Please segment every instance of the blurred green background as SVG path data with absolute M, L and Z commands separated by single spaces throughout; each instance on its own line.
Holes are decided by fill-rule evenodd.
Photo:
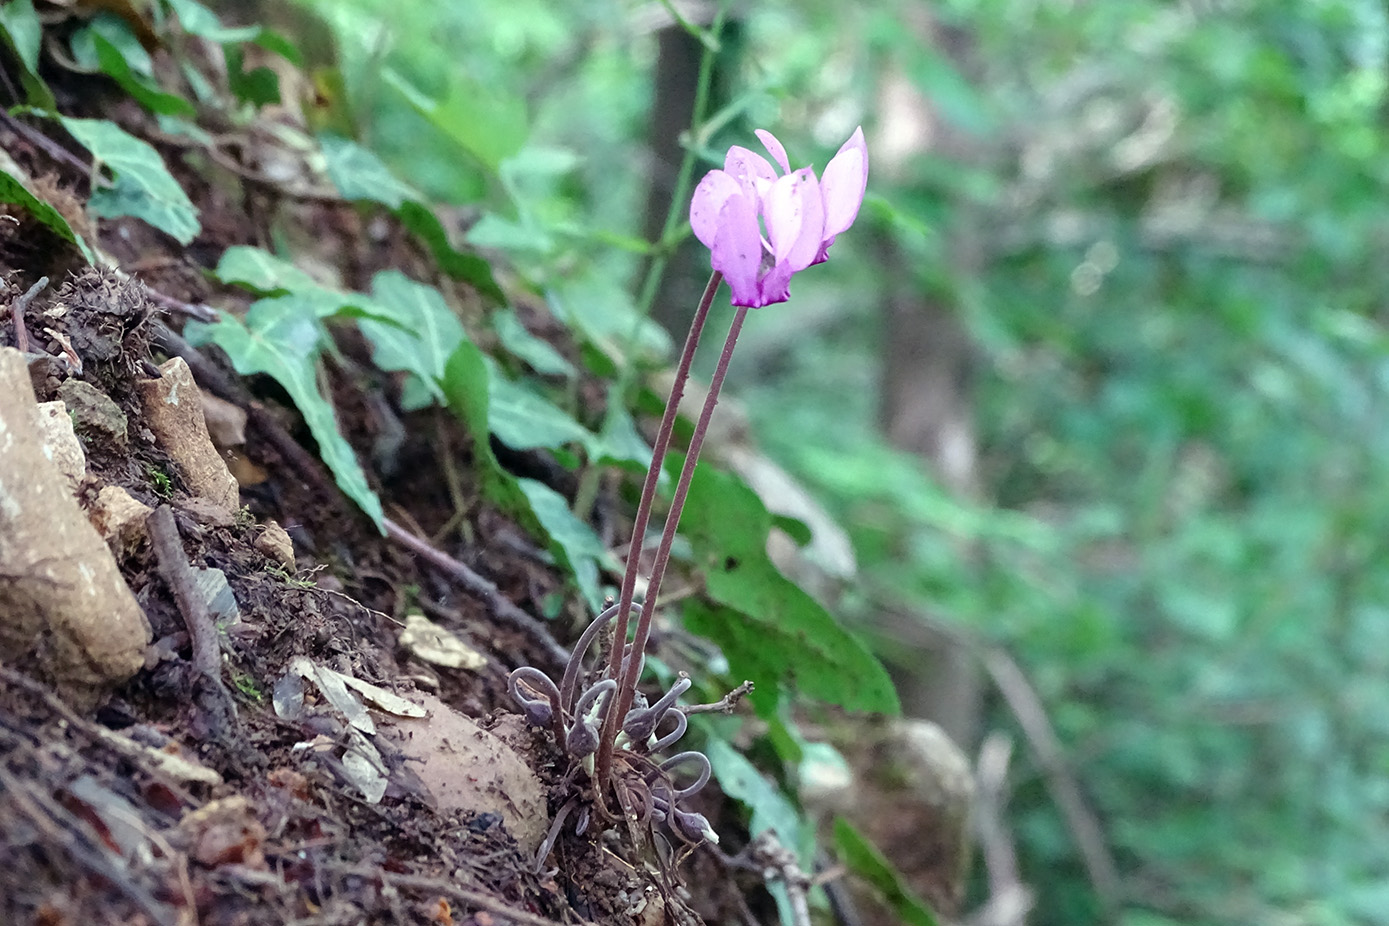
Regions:
M 666 222 L 687 150 L 696 178 L 760 126 L 776 132 L 796 163 L 819 167 L 860 122 L 873 155 L 868 204 L 828 261 L 793 280 L 791 302 L 755 312 L 730 379 L 761 447 L 809 487 L 850 536 L 859 565 L 837 608 L 875 637 L 888 663 L 916 663 L 916 648 L 949 640 L 927 679 L 900 672 L 907 710 L 940 716 L 971 755 L 990 731 L 1016 741 L 1005 811 L 1040 926 L 1097 922 L 1113 911 L 1123 925 L 1389 923 L 1389 573 L 1383 565 L 1389 522 L 1387 284 L 1389 15 L 1373 0 L 1213 0 L 702 3 L 678 7 L 713 52 L 656 3 L 318 1 L 298 10 L 269 11 L 322 68 L 337 62 L 352 130 L 409 182 L 449 204 L 473 245 L 501 250 L 550 301 L 623 318 L 647 310 L 679 336 L 707 272 L 707 256 L 683 237 L 685 193 Z M 1119 871 L 1118 885 L 1097 884 L 1018 716 L 976 653 L 1006 650 L 1032 681 Z M 691 132 L 690 110 L 705 61 L 707 98 Z M 981 867 L 973 897 L 989 893 Z

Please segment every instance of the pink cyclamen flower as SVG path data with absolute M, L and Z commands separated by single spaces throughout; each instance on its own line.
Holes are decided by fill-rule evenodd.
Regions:
M 772 134 L 761 129 L 755 132 L 782 171 L 780 175 L 765 158 L 741 146 L 733 146 L 727 153 L 724 170 L 711 170 L 698 185 L 692 199 L 690 222 L 696 237 L 711 250 L 711 265 L 729 281 L 734 305 L 757 307 L 788 300 L 790 279 L 795 273 L 824 260 L 837 235 L 852 226 L 865 195 L 868 167 L 866 143 L 860 126 L 829 162 L 820 180 L 809 166 L 792 172 L 784 147 Z

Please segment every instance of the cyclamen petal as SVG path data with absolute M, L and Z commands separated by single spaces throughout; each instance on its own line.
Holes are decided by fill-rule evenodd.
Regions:
M 726 277 L 733 294 L 733 303 L 739 305 L 761 305 L 758 278 L 762 262 L 763 250 L 755 206 L 748 196 L 741 193 L 729 197 L 723 206 L 719 218 L 719 227 L 710 249 L 712 267 Z
M 806 167 L 781 178 L 771 187 L 764 206 L 764 217 L 776 264 L 786 263 L 794 274 L 811 264 L 816 257 L 823 239 L 824 223 L 824 205 L 819 184 L 812 170 Z
M 783 174 L 789 174 L 791 171 L 788 158 L 784 147 L 775 136 L 766 130 L 758 129 L 753 132 L 761 141 L 776 162 L 781 166 Z
M 725 163 L 725 172 L 754 191 L 759 198 L 764 195 L 766 190 L 777 178 L 776 172 L 766 159 L 748 149 L 738 146 L 732 146 L 727 153 Z
M 695 236 L 707 247 L 712 248 L 719 228 L 719 216 L 730 197 L 743 194 L 744 188 L 734 177 L 723 171 L 713 169 L 697 185 L 691 201 L 690 222 Z
M 826 166 L 821 186 L 825 205 L 825 236 L 828 244 L 836 235 L 848 229 L 855 220 L 865 194 L 868 171 L 868 154 L 862 130 L 860 126 Z

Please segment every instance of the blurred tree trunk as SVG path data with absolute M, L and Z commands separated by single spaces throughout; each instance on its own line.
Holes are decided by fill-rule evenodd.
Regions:
M 643 228 L 643 237 L 650 242 L 660 241 L 684 154 L 680 137 L 690 128 L 693 115 L 702 50 L 700 43 L 680 26 L 672 24 L 658 32 L 658 50 L 648 142 L 651 164 Z M 684 271 L 689 263 L 689 248 L 683 248 L 671 257 L 653 303 L 651 317 L 667 331 L 678 346 L 689 327 L 703 284 Z
M 887 276 L 898 284 L 884 305 L 884 335 L 880 414 L 883 431 L 892 445 L 921 456 L 938 482 L 951 492 L 967 499 L 978 496 L 977 441 L 973 419 L 971 382 L 975 353 L 947 287 L 929 291 L 899 248 L 885 242 L 884 259 Z M 936 721 L 969 754 L 980 738 L 985 678 L 975 655 L 957 640 L 935 629 L 929 616 L 901 612 L 885 616 L 886 630 L 912 656 L 896 674 L 905 714 Z M 879 101 L 880 123 L 884 128 L 882 165 L 887 173 L 899 172 L 914 159 L 932 155 L 967 159 L 974 142 L 940 118 L 928 100 L 903 75 L 887 72 Z M 970 278 L 981 272 L 982 257 L 964 204 L 956 204 L 950 229 L 943 229 L 949 240 L 946 271 L 951 278 Z M 967 33 L 944 28 L 924 17 L 909 25 L 932 54 L 945 54 L 962 72 L 972 44 Z

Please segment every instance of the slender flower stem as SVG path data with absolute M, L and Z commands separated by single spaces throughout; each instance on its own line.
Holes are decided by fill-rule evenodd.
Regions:
M 685 343 L 654 445 L 652 459 L 644 482 L 630 544 L 620 593 L 608 673 L 609 677 L 616 678 L 621 674 L 621 663 L 642 549 L 660 476 L 673 432 L 674 425 L 696 351 L 714 297 L 723 279 L 722 273 L 713 271 L 697 309 Z
M 626 667 L 614 697 L 615 705 L 607 714 L 595 769 L 599 791 L 606 787 L 617 729 L 631 707 L 640 673 L 641 660 L 650 632 L 660 585 L 667 567 L 682 511 L 689 491 L 696 463 L 724 382 L 736 343 L 747 314 L 747 307 L 739 306 L 732 321 L 719 361 L 710 383 L 709 391 L 691 439 L 657 551 Z M 613 678 L 620 671 L 624 637 L 617 636 L 614 643 Z M 716 271 L 710 283 L 716 283 L 719 275 Z

